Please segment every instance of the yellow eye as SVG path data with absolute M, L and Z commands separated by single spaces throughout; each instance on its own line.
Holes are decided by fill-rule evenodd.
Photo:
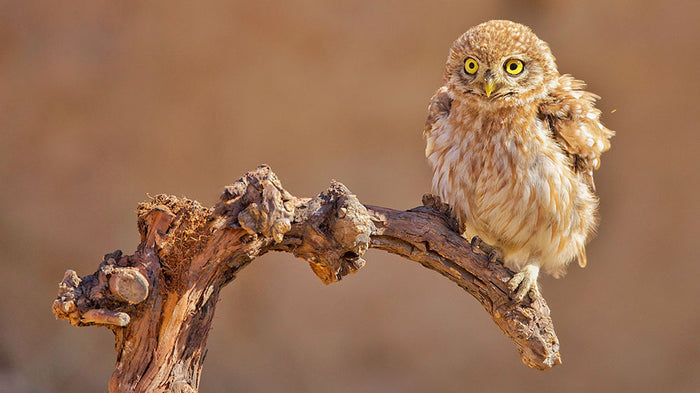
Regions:
M 507 73 L 511 74 L 512 75 L 516 75 L 520 74 L 523 70 L 524 66 L 523 62 L 520 60 L 514 59 L 512 59 L 507 61 L 504 67 Z
M 470 75 L 472 75 L 476 73 L 478 69 L 478 65 L 477 61 L 473 58 L 470 57 L 465 60 L 464 67 L 466 73 Z

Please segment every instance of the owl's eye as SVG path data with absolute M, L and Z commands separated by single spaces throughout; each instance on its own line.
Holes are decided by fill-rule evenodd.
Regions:
M 523 62 L 520 60 L 514 59 L 510 59 L 512 60 L 509 60 L 505 63 L 504 67 L 507 73 L 512 75 L 516 75 L 520 74 L 523 70 L 524 66 Z
M 476 73 L 478 69 L 478 65 L 477 61 L 473 58 L 470 57 L 465 60 L 464 67 L 466 73 L 470 75 L 472 75 Z

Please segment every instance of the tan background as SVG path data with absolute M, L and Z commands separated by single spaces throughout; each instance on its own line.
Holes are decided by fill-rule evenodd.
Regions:
M 489 19 L 506 17 L 529 25 L 552 46 L 561 71 L 587 81 L 591 90 L 602 96 L 603 121 L 618 133 L 596 177 L 602 202 L 600 235 L 589 245 L 589 268 L 572 267 L 566 279 L 541 279 L 561 341 L 564 364 L 548 372 L 536 372 L 522 365 L 515 349 L 473 298 L 438 274 L 394 256 L 371 250 L 366 268 L 338 284 L 324 287 L 303 262 L 284 254 L 267 255 L 251 265 L 222 292 L 201 383 L 201 392 L 599 392 L 692 392 L 700 386 L 699 210 L 698 117 L 700 101 L 700 3 L 696 1 L 371 1 L 185 2 L 89 1 L 0 1 L 0 392 L 104 392 L 115 359 L 111 332 L 97 328 L 75 328 L 53 318 L 49 308 L 65 269 L 73 268 L 83 275 L 93 273 L 103 254 L 119 248 L 131 254 L 138 241 L 134 209 L 149 194 L 168 193 L 214 204 L 224 186 L 261 163 L 269 163 L 294 195 L 315 196 L 334 178 L 345 183 L 363 202 L 403 209 L 418 205 L 431 180 L 420 136 L 429 97 L 440 84 L 443 64 L 452 41 L 468 27 Z

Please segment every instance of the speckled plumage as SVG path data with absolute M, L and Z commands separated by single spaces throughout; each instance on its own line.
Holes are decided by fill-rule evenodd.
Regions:
M 582 267 L 586 264 L 585 243 L 595 229 L 598 200 L 594 193 L 592 171 L 600 166 L 600 154 L 610 148 L 609 139 L 614 133 L 599 122 L 600 111 L 593 106 L 597 96 L 582 90 L 585 84 L 567 75 L 560 75 L 548 45 L 523 25 L 508 21 L 490 21 L 471 28 L 454 42 L 445 67 L 444 84 L 432 98 L 424 133 L 427 142 L 426 155 L 433 169 L 433 191 L 449 204 L 467 236 L 475 236 L 500 249 L 505 265 L 518 272 L 509 285 L 518 301 L 531 290 L 537 291 L 537 276 L 540 269 L 559 278 L 569 263 L 576 258 Z M 510 60 L 520 61 L 523 67 L 516 76 L 505 71 Z M 479 68 L 472 74 L 467 72 L 465 62 L 468 58 L 475 60 Z

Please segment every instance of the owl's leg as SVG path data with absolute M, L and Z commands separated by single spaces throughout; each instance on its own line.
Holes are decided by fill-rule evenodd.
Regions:
M 513 300 L 518 302 L 523 300 L 528 293 L 533 297 L 539 294 L 539 289 L 537 283 L 538 274 L 540 269 L 539 265 L 534 263 L 528 263 L 517 273 L 514 276 L 508 283 L 508 287 L 512 294 Z

